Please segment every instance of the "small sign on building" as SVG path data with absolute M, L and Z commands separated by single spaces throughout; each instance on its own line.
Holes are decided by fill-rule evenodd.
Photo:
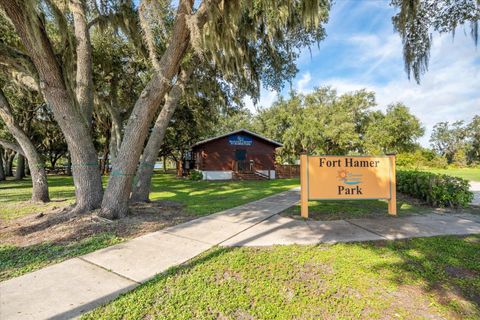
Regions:
M 396 215 L 396 191 L 395 168 L 395 155 L 381 156 L 313 156 L 301 155 L 300 163 L 301 191 L 301 216 L 307 218 L 308 216 L 308 200 L 340 200 L 383 199 L 388 200 L 388 212 L 392 215 Z
M 236 135 L 231 135 L 229 138 L 229 143 L 230 145 L 243 146 L 251 146 L 253 143 L 253 138 L 245 135 L 235 134 Z

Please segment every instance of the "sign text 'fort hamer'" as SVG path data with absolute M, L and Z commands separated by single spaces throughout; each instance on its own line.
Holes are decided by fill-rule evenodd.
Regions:
M 395 175 L 395 156 L 311 156 L 301 155 L 301 171 L 302 205 L 307 208 L 302 208 L 302 216 L 308 216 L 308 200 L 344 200 L 367 199 L 384 199 L 389 200 L 389 214 L 396 214 Z

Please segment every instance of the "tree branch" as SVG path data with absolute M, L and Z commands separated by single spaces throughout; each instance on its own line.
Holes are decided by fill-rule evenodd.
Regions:
M 30 74 L 33 78 L 37 78 L 37 74 L 36 69 L 32 61 L 28 55 L 17 49 L 9 46 L 2 42 L 0 42 L 0 55 L 1 61 L 0 63 L 11 67 L 23 73 Z
M 13 142 L 8 141 L 3 139 L 0 139 L 0 145 L 2 145 L 5 149 L 9 149 L 14 151 L 22 155 L 22 156 L 26 156 L 25 155 L 22 148 L 17 144 Z
M 153 66 L 156 71 L 160 70 L 160 67 L 156 51 L 156 47 L 154 37 L 153 31 L 149 24 L 145 2 L 141 2 L 139 6 L 139 16 L 140 26 L 143 31 L 144 37 L 143 37 L 148 49 L 149 57 L 151 62 Z

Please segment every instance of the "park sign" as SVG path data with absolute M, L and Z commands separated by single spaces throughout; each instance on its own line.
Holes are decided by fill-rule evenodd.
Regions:
M 379 156 L 315 156 L 301 155 L 300 167 L 301 189 L 301 216 L 307 218 L 308 216 L 308 200 L 342 200 L 383 199 L 388 200 L 388 213 L 396 216 L 395 155 Z

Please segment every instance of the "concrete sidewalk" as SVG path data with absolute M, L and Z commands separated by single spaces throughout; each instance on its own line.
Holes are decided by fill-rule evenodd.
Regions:
M 282 217 L 276 214 L 295 204 L 299 199 L 299 190 L 292 190 L 156 232 L 76 258 L 0 283 L 0 319 L 65 319 L 75 317 L 113 299 L 119 295 L 132 289 L 171 267 L 186 262 L 215 245 L 232 246 L 260 246 L 276 244 L 309 244 L 407 238 L 448 234 L 465 234 L 480 233 L 480 216 L 468 215 L 448 216 L 435 214 L 397 218 L 386 217 L 382 218 L 342 220 L 334 221 L 305 221 Z
M 445 215 L 433 214 L 402 217 L 388 217 L 325 221 L 300 220 L 276 215 L 222 243 L 221 246 L 264 246 L 298 244 L 311 244 L 366 241 L 377 240 L 391 240 L 418 237 L 427 237 L 441 235 L 463 235 L 480 233 L 480 216 L 468 214 L 456 215 Z
M 480 182 L 475 181 L 471 181 L 470 184 L 470 189 L 474 194 L 474 198 L 472 202 L 473 206 L 474 205 L 480 206 Z
M 77 316 L 115 298 L 120 294 L 128 291 L 171 267 L 186 262 L 201 253 L 295 204 L 299 198 L 299 191 L 289 191 L 279 194 L 159 231 L 73 259 L 15 278 L 0 283 L 0 320 L 21 319 L 69 319 Z

